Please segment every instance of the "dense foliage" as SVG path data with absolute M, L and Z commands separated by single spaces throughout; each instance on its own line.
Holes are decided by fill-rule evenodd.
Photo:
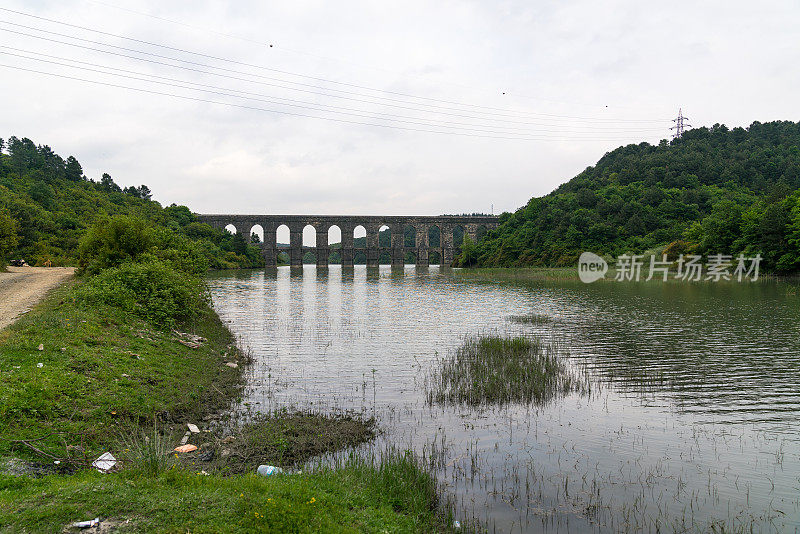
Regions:
M 144 185 L 122 188 L 106 173 L 97 181 L 87 179 L 79 162 L 73 156 L 63 159 L 47 146 L 34 144 L 30 139 L 11 137 L 6 145 L 0 138 L 0 261 L 3 255 L 22 258 L 32 265 L 40 265 L 49 260 L 54 265 L 76 265 L 80 261 L 79 242 L 89 227 L 100 221 L 106 221 L 119 214 L 142 219 L 143 231 L 154 242 L 172 241 L 171 249 L 191 250 L 194 256 L 202 256 L 209 269 L 259 267 L 263 262 L 259 249 L 248 245 L 242 237 L 198 222 L 187 207 L 173 205 L 165 208 L 151 199 L 151 191 Z M 16 238 L 6 238 L 7 228 L 12 228 Z M 111 256 L 120 252 L 107 250 Z
M 178 270 L 163 261 L 154 260 L 150 261 L 128 262 L 116 267 L 106 269 L 90 279 L 78 289 L 77 295 L 79 300 L 92 304 L 100 303 L 116 307 L 138 316 L 159 327 L 172 327 L 179 323 L 187 323 L 200 315 L 208 304 L 208 295 L 203 279 Z
M 154 226 L 139 218 L 121 215 L 97 223 L 86 232 L 78 246 L 79 272 L 93 275 L 78 290 L 79 299 L 92 304 L 106 304 L 136 315 L 159 327 L 172 327 L 179 323 L 186 323 L 198 317 L 208 305 L 208 294 L 201 276 L 207 269 L 208 264 L 199 244 L 178 233 L 163 227 Z
M 181 233 L 162 227 L 148 224 L 145 220 L 128 216 L 117 216 L 90 228 L 80 241 L 78 249 L 78 265 L 81 271 L 95 274 L 106 268 L 117 266 L 125 262 L 160 260 L 176 270 L 197 275 L 204 273 L 209 265 L 201 244 L 188 238 Z
M 800 124 L 786 121 L 763 123 L 755 122 L 746 129 L 718 125 L 690 130 L 678 139 L 655 146 L 645 143 L 621 147 L 607 154 L 591 167 L 546 196 L 532 199 L 518 211 L 501 215 L 501 225 L 469 252 L 471 256 L 461 263 L 489 266 L 574 266 L 581 252 L 586 250 L 613 256 L 666 249 L 673 256 L 678 253 L 748 255 L 763 254 L 763 268 L 780 272 L 796 272 L 800 267 Z
M 0 269 L 2 268 L 6 259 L 7 255 L 17 248 L 18 241 L 18 225 L 16 220 L 12 218 L 8 210 L 0 209 Z

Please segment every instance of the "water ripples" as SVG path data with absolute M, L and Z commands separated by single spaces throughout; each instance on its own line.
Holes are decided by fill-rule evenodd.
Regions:
M 645 531 L 707 528 L 715 524 L 754 526 L 756 530 L 781 531 L 800 525 L 800 299 L 774 280 L 755 284 L 623 283 L 515 282 L 476 281 L 439 269 L 306 268 L 214 274 L 209 282 L 215 307 L 257 359 L 250 373 L 245 402 L 263 410 L 289 405 L 330 410 L 354 410 L 376 415 L 385 432 L 378 442 L 411 447 L 429 460 L 463 510 L 502 532 L 626 530 L 625 526 Z M 595 385 L 591 399 L 572 396 L 538 409 L 521 406 L 498 409 L 425 406 L 424 376 L 468 336 L 478 333 L 541 336 L 568 351 L 571 364 L 586 369 Z M 539 314 L 552 320 L 526 324 L 509 321 L 511 316 Z

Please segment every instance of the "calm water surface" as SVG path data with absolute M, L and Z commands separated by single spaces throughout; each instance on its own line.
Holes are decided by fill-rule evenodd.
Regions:
M 214 274 L 209 280 L 214 306 L 255 357 L 245 401 L 261 412 L 285 406 L 335 411 L 354 410 L 375 416 L 385 432 L 373 446 L 378 451 L 389 445 L 413 449 L 437 471 L 462 520 L 479 519 L 493 532 L 709 531 L 713 526 L 756 532 L 800 532 L 800 294 L 789 284 L 770 281 L 746 284 L 519 282 L 477 280 L 450 270 L 382 267 L 378 269 L 304 268 Z M 587 370 L 592 382 L 591 396 L 572 395 L 540 407 L 481 408 L 428 406 L 425 384 L 440 359 L 460 347 L 464 336 L 478 333 L 538 336 L 561 347 L 572 366 Z M 535 325 L 515 324 L 510 315 L 543 314 L 553 321 Z

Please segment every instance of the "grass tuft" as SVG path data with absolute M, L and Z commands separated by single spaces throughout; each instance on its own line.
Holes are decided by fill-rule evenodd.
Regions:
M 153 429 L 149 430 L 138 424 L 131 425 L 127 431 L 119 433 L 119 443 L 123 450 L 119 453 L 119 458 L 122 462 L 123 468 L 141 472 L 144 476 L 155 477 L 161 474 L 171 467 L 173 456 L 170 454 L 174 446 L 169 436 L 160 431 L 156 420 L 154 420 Z
M 590 387 L 587 377 L 569 368 L 558 353 L 558 347 L 553 344 L 542 344 L 538 338 L 489 336 L 466 338 L 462 346 L 453 354 L 442 361 L 439 369 L 429 379 L 428 403 L 461 403 L 469 405 L 501 405 L 512 403 L 543 405 L 557 397 L 572 392 L 589 393 Z

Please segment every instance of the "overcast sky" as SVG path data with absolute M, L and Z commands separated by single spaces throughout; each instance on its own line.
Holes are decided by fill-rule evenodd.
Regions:
M 249 2 L 81 0 L 27 1 L 0 1 L 0 106 L 0 137 L 26 136 L 64 156 L 76 155 L 90 179 L 108 171 L 121 186 L 147 184 L 161 204 L 180 203 L 202 213 L 432 214 L 515 210 L 531 197 L 546 194 L 619 145 L 665 139 L 680 106 L 693 125 L 747 126 L 753 121 L 800 120 L 800 4 L 796 2 L 709 1 L 705 2 L 579 1 L 391 2 Z

